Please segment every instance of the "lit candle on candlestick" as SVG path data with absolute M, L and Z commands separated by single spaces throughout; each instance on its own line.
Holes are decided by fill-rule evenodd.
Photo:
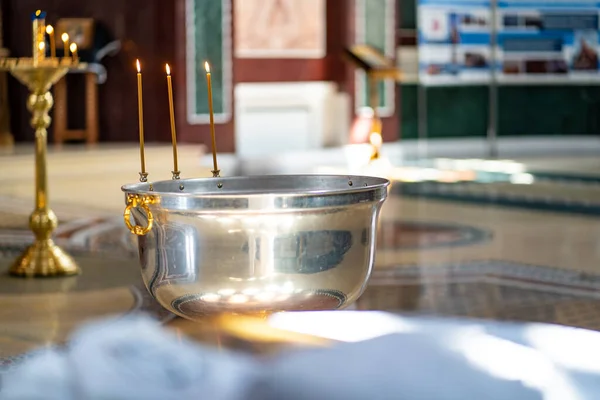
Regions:
M 138 107 L 139 129 L 140 153 L 140 160 L 141 164 L 140 181 L 146 183 L 148 174 L 146 171 L 145 166 L 144 138 L 143 111 L 142 88 L 142 81 L 141 68 L 139 60 L 136 60 L 137 72 L 138 100 Z
M 210 120 L 210 129 L 212 142 L 213 164 L 213 177 L 219 177 L 220 172 L 218 168 L 217 161 L 216 139 L 215 135 L 214 116 L 213 107 L 212 90 L 212 86 L 210 68 L 208 62 L 205 62 L 206 77 L 207 81 L 208 96 L 208 100 Z
M 39 41 L 37 48 L 38 46 L 38 54 L 42 54 L 45 53 L 45 43 L 46 42 L 42 41 L 40 43 Z M 34 58 L 34 65 L 36 64 L 36 60 Z M 41 57 L 39 57 L 38 60 L 38 62 L 40 58 L 41 60 Z
M 75 63 L 78 61 L 77 50 L 77 44 L 75 43 L 71 43 L 70 48 L 70 50 L 72 54 L 72 58 L 74 63 Z
M 48 34 L 49 38 L 51 54 L 51 57 L 54 58 L 56 57 L 56 53 L 55 40 L 54 28 L 50 25 L 49 24 L 46 28 L 46 33 Z
M 62 42 L 63 40 L 64 54 L 64 58 L 70 57 L 69 56 L 69 36 L 67 33 L 63 33 L 61 36 Z
M 174 112 L 173 96 L 172 83 L 171 71 L 169 65 L 166 64 L 167 81 L 168 91 L 168 95 L 170 114 L 171 133 L 172 139 L 173 154 L 173 158 L 174 168 L 172 172 L 172 180 L 180 179 L 180 172 L 178 168 L 177 142 L 176 139 L 176 130 Z

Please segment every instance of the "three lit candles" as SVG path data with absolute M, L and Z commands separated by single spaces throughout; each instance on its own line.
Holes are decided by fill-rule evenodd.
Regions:
M 138 100 L 139 137 L 140 143 L 140 160 L 141 164 L 140 181 L 146 183 L 148 174 L 145 167 L 144 137 L 142 81 L 141 66 L 139 60 L 136 60 L 137 74 Z M 180 178 L 180 172 L 178 168 L 178 163 L 176 131 L 174 109 L 172 82 L 170 65 L 166 64 L 167 85 L 169 105 L 172 144 L 173 148 L 173 161 L 174 167 L 172 173 L 172 179 L 176 180 Z M 212 85 L 210 69 L 208 62 L 205 62 L 205 66 L 207 83 L 210 120 L 210 129 L 212 142 L 213 164 L 214 169 L 212 172 L 214 177 L 219 177 L 219 172 L 216 157 L 216 143 L 212 95 Z
M 64 51 L 64 58 L 69 57 L 69 50 L 75 63 L 77 60 L 77 54 L 78 48 L 76 43 L 69 43 L 69 36 L 66 32 L 61 35 L 61 40 L 63 41 Z M 56 58 L 56 42 L 53 25 L 46 25 L 46 33 L 49 38 L 51 58 Z M 40 42 L 39 46 L 41 50 L 43 45 L 44 46 L 43 42 Z

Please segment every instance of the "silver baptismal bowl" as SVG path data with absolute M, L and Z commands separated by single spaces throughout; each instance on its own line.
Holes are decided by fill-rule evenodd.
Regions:
M 357 299 L 363 292 L 373 267 L 378 215 L 387 194 L 388 180 L 375 177 L 306 175 L 284 176 L 272 176 L 186 179 L 124 185 L 122 189 L 126 194 L 125 222 L 138 239 L 139 255 L 143 279 L 149 291 L 163 307 L 183 317 L 194 319 L 211 314 L 225 312 L 245 313 L 308 310 L 326 310 L 343 308 Z

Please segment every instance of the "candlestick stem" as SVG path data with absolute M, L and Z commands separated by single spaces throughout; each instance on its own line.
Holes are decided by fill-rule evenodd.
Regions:
M 212 94 L 212 90 L 211 73 L 207 72 L 206 76 L 207 80 L 208 97 L 208 101 L 210 120 L 210 129 L 212 145 L 213 168 L 212 172 L 214 177 L 219 177 L 221 171 L 218 169 L 217 158 L 216 139 L 214 121 L 213 98 Z

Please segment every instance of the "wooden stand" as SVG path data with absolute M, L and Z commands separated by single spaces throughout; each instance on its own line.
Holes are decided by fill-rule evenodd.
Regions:
M 54 135 L 54 144 L 61 144 L 68 140 L 85 140 L 86 143 L 93 144 L 98 142 L 98 135 L 99 129 L 98 114 L 97 78 L 95 73 L 87 72 L 85 75 L 85 101 L 86 125 L 85 129 L 77 130 L 69 130 L 67 124 L 68 119 L 67 102 L 67 89 L 66 76 L 55 85 Z
M 368 104 L 372 110 L 372 122 L 369 140 L 373 148 L 373 152 L 371 156 L 371 161 L 380 158 L 380 149 L 383 142 L 382 133 L 382 123 L 378 115 L 379 101 L 379 94 L 378 85 L 381 80 L 392 79 L 399 82 L 402 78 L 402 73 L 396 66 L 392 59 L 388 58 L 378 50 L 368 45 L 361 44 L 345 49 L 346 58 L 357 68 L 362 69 L 368 78 L 369 96 Z
M 0 72 L 0 147 L 8 147 L 14 145 L 14 139 L 10 131 L 10 123 L 8 103 L 7 80 L 7 74 L 4 72 Z M 0 58 L 8 57 L 8 50 L 0 47 Z

